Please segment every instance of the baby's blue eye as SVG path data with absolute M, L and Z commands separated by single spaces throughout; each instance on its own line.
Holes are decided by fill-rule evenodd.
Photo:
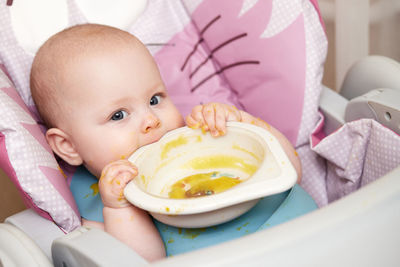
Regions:
M 121 120 L 127 116 L 128 115 L 126 111 L 121 110 L 116 112 L 112 115 L 111 120 L 112 120 L 116 121 Z
M 161 96 L 159 95 L 154 95 L 151 99 L 150 101 L 150 105 L 156 105 L 160 103 L 161 101 Z

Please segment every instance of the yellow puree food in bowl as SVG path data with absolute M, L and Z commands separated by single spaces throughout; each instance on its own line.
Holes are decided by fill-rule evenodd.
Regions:
M 211 195 L 222 192 L 231 188 L 244 181 L 236 175 L 224 172 L 216 171 L 209 172 L 201 173 L 190 175 L 179 180 L 171 186 L 171 189 L 168 195 L 170 197 L 168 198 L 179 199 L 204 196 Z M 197 158 L 188 163 L 193 169 L 216 168 L 238 169 L 250 175 L 251 175 L 256 171 L 257 166 L 247 163 L 242 159 L 234 156 L 224 155 L 214 155 L 205 157 Z
M 180 199 L 187 198 L 204 196 L 222 192 L 236 185 L 241 182 L 238 177 L 234 178 L 226 176 L 216 177 L 221 173 L 217 172 L 212 172 L 208 173 L 202 173 L 189 176 L 184 178 L 173 184 L 170 192 L 169 193 L 169 198 Z

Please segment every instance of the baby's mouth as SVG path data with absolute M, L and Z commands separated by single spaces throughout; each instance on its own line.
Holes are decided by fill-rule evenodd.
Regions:
M 170 131 L 174 130 L 172 129 L 170 130 L 166 130 L 162 131 L 162 130 L 154 132 L 151 136 L 150 135 L 146 141 L 145 139 L 146 143 L 143 145 L 147 145 L 152 144 L 157 142 L 165 135 Z

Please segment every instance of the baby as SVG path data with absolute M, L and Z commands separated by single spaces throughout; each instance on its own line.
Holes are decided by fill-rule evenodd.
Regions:
M 139 147 L 155 142 L 169 131 L 184 126 L 185 122 L 168 95 L 155 62 L 145 46 L 134 36 L 122 30 L 102 25 L 86 24 L 72 27 L 56 34 L 44 43 L 37 53 L 33 61 L 30 80 L 32 95 L 39 113 L 47 126 L 46 138 L 54 153 L 69 164 L 75 166 L 83 164 L 93 175 L 99 178 L 99 192 L 104 205 L 103 211 L 104 223 L 98 223 L 82 219 L 82 224 L 101 228 L 129 246 L 147 260 L 152 261 L 163 258 L 165 254 L 163 243 L 157 230 L 146 212 L 130 204 L 123 196 L 123 190 L 126 184 L 137 176 L 137 168 L 126 159 Z M 268 130 L 278 138 L 300 177 L 301 172 L 300 161 L 288 140 L 278 131 L 264 122 L 227 104 L 211 103 L 195 106 L 186 119 L 186 124 L 193 128 L 201 128 L 216 137 L 226 134 L 226 121 L 238 121 L 255 124 Z

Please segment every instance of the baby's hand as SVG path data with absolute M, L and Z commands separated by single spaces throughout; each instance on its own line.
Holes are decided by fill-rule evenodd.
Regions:
M 127 160 L 119 160 L 109 164 L 103 169 L 102 174 L 99 180 L 99 190 L 103 203 L 105 207 L 114 208 L 119 208 L 126 207 L 131 205 L 124 196 L 123 191 L 127 183 L 137 176 L 137 168 Z
M 192 110 L 191 114 L 186 117 L 186 122 L 189 127 L 194 129 L 201 128 L 204 132 L 209 131 L 214 137 L 225 135 L 226 131 L 226 121 L 242 121 L 241 112 L 235 107 L 230 105 L 218 103 L 208 103 L 210 104 L 199 105 L 195 106 Z

